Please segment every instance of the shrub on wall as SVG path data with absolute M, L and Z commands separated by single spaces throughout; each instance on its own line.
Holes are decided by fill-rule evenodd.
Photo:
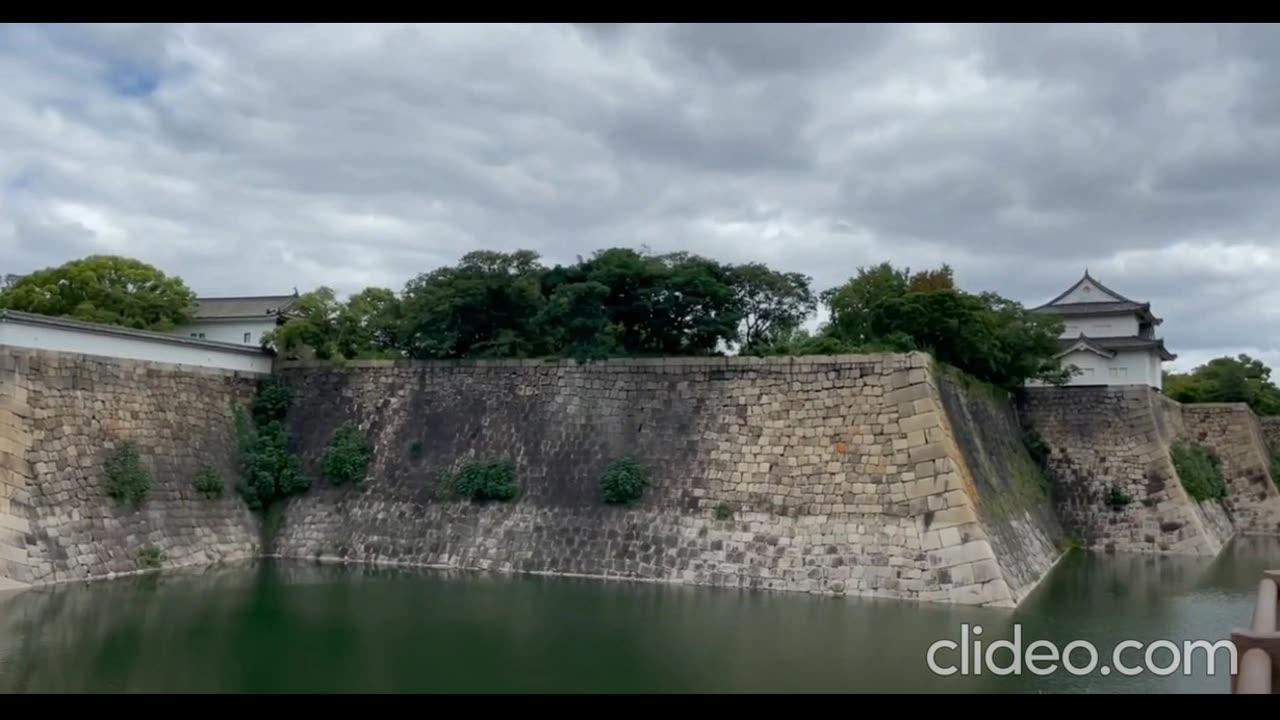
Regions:
M 362 486 L 365 479 L 372 452 L 368 443 L 352 423 L 346 421 L 336 430 L 322 458 L 321 467 L 324 475 L 333 485 L 352 484 L 358 487 Z
M 468 461 L 462 465 L 453 477 L 450 485 L 454 495 L 479 501 L 492 500 L 504 501 L 514 498 L 518 492 L 514 477 L 514 467 L 510 461 Z
M 647 473 L 642 465 L 632 457 L 624 457 L 610 463 L 601 479 L 601 486 L 605 502 L 609 504 L 627 504 L 639 499 L 648 483 Z
M 151 484 L 150 477 L 142 463 L 137 445 L 133 440 L 126 440 L 119 445 L 108 460 L 106 466 L 107 483 L 106 490 L 108 496 L 118 501 L 140 504 L 149 492 Z
M 137 559 L 137 563 L 140 568 L 147 569 L 155 569 L 160 568 L 165 556 L 163 552 L 158 548 L 154 546 L 149 546 L 144 548 L 140 551 Z
M 210 464 L 203 464 L 194 483 L 195 490 L 206 499 L 214 499 L 221 498 L 225 491 L 224 482 L 215 469 Z
M 1105 502 L 1108 507 L 1114 511 L 1119 511 L 1131 503 L 1131 499 L 1128 494 L 1118 487 L 1113 485 L 1109 487 L 1105 497 Z
M 264 426 L 274 421 L 283 422 L 286 416 L 291 403 L 292 395 L 290 389 L 285 385 L 274 379 L 263 382 L 259 387 L 252 405 L 252 414 L 255 423 L 260 426 Z
M 1028 428 L 1022 432 L 1022 441 L 1024 446 L 1036 464 L 1042 471 L 1047 469 L 1051 448 L 1035 428 Z
M 266 510 L 275 502 L 291 495 L 303 492 L 310 487 L 310 481 L 303 475 L 299 459 L 290 450 L 290 439 L 284 423 L 291 401 L 291 393 L 287 387 L 272 379 L 260 385 L 251 407 L 252 421 L 241 410 L 235 413 L 236 432 L 241 456 L 241 481 L 237 489 L 252 510 Z
M 1214 453 L 1203 447 L 1180 439 L 1172 445 L 1171 452 L 1173 463 L 1183 486 L 1191 497 L 1198 501 L 1223 498 L 1226 494 L 1226 485 L 1222 472 L 1219 458 Z

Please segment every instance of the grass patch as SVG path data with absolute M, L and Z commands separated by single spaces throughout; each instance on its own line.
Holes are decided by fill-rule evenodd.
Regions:
M 1226 485 L 1221 468 L 1221 462 L 1215 453 L 1203 447 L 1185 440 L 1178 440 L 1172 445 L 1171 452 L 1173 463 L 1184 488 L 1191 497 L 1200 502 L 1213 499 L 1220 499 L 1226 496 Z
M 716 520 L 723 521 L 732 519 L 734 515 L 734 510 L 727 502 L 721 502 L 714 507 L 714 516 Z
M 935 375 L 943 376 L 956 382 L 969 394 L 976 394 L 994 402 L 999 406 L 1004 406 L 1008 404 L 1011 398 L 1011 393 L 1007 390 L 976 378 L 957 367 L 937 360 L 930 353 L 931 365 Z

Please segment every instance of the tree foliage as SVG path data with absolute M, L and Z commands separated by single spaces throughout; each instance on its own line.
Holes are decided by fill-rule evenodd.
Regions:
M 914 273 L 885 263 L 869 268 L 861 268 L 847 283 L 822 294 L 831 318 L 817 337 L 802 338 L 800 345 L 787 347 L 792 353 L 921 350 L 984 381 L 1003 388 L 1013 388 L 1033 379 L 1057 384 L 1069 378 L 1070 369 L 1060 367 L 1056 358 L 1063 321 L 1057 316 L 1033 313 L 1013 301 L 990 292 L 974 294 L 956 288 L 950 267 Z
M 136 329 L 165 331 L 192 319 L 196 297 L 180 278 L 167 276 L 155 267 L 134 259 L 110 255 L 93 255 L 6 281 L 6 285 L 0 293 L 0 308 L 123 326 Z
M 285 385 L 274 381 L 267 381 L 260 386 L 249 419 L 241 412 L 236 413 L 236 429 L 241 455 L 241 481 L 237 489 L 252 510 L 265 510 L 278 500 L 303 492 L 309 488 L 310 482 L 303 474 L 300 460 L 292 452 L 285 421 L 292 397 Z
M 750 263 L 732 268 L 732 278 L 737 301 L 743 318 L 739 337 L 744 355 L 754 353 L 781 339 L 786 338 L 799 329 L 802 324 L 816 309 L 816 298 L 811 289 L 811 279 L 799 273 L 786 273 L 773 270 L 760 263 Z
M 1064 382 L 1070 371 L 1059 367 L 1056 356 L 1062 321 L 1058 316 L 1036 314 L 994 293 L 971 293 L 957 288 L 949 266 L 912 273 L 886 263 L 863 269 L 843 284 L 815 296 L 809 276 L 775 270 L 761 263 L 729 265 L 687 252 L 659 254 L 614 246 L 573 262 L 548 268 L 532 250 L 469 252 L 457 263 L 413 277 L 400 294 L 374 287 L 341 302 L 328 287 L 301 296 L 291 319 L 268 339 L 286 354 L 309 351 L 322 358 L 405 357 L 429 359 L 563 357 L 590 360 L 620 356 L 704 356 L 737 352 L 758 355 L 793 355 L 924 350 L 986 382 L 1008 389 L 1032 380 Z M 821 300 L 830 320 L 815 332 L 803 327 Z
M 1246 402 L 1258 415 L 1280 415 L 1280 390 L 1270 378 L 1270 368 L 1260 361 L 1245 354 L 1239 354 L 1236 358 L 1226 357 L 1215 358 L 1187 373 L 1167 373 L 1163 383 L 1165 395 L 1184 403 L 1221 402 Z
M 542 354 L 542 346 L 535 321 L 545 302 L 541 286 L 541 276 L 545 270 L 535 253 L 528 251 L 509 253 L 479 251 L 466 254 L 458 265 L 439 268 L 410 280 L 403 293 L 404 315 L 403 348 L 409 356 L 417 358 L 526 357 Z

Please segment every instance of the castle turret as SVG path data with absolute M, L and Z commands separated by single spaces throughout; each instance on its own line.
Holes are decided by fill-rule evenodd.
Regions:
M 1074 364 L 1080 371 L 1070 381 L 1070 385 L 1145 385 L 1162 389 L 1162 363 L 1176 359 L 1156 334 L 1156 329 L 1164 321 L 1152 313 L 1150 303 L 1134 301 L 1110 289 L 1092 277 L 1086 269 L 1083 277 L 1061 294 L 1032 311 L 1063 316 L 1065 326 L 1060 338 L 1059 360 L 1065 366 Z

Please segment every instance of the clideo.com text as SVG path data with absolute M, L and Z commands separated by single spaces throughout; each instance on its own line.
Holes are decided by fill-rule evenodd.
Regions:
M 941 676 L 960 675 L 1019 675 L 1026 673 L 1043 677 L 1062 671 L 1079 676 L 1097 673 L 1104 676 L 1114 673 L 1131 676 L 1147 673 L 1160 676 L 1206 672 L 1211 675 L 1237 672 L 1237 648 L 1228 640 L 1197 640 L 1140 642 L 1135 640 L 1125 640 L 1115 643 L 1108 652 L 1102 652 L 1090 641 L 1075 640 L 1062 645 L 1046 640 L 1036 640 L 1025 645 L 1021 625 L 1014 624 L 1012 639 L 984 639 L 982 625 L 961 624 L 959 639 L 940 639 L 929 646 L 925 659 L 931 672 Z

